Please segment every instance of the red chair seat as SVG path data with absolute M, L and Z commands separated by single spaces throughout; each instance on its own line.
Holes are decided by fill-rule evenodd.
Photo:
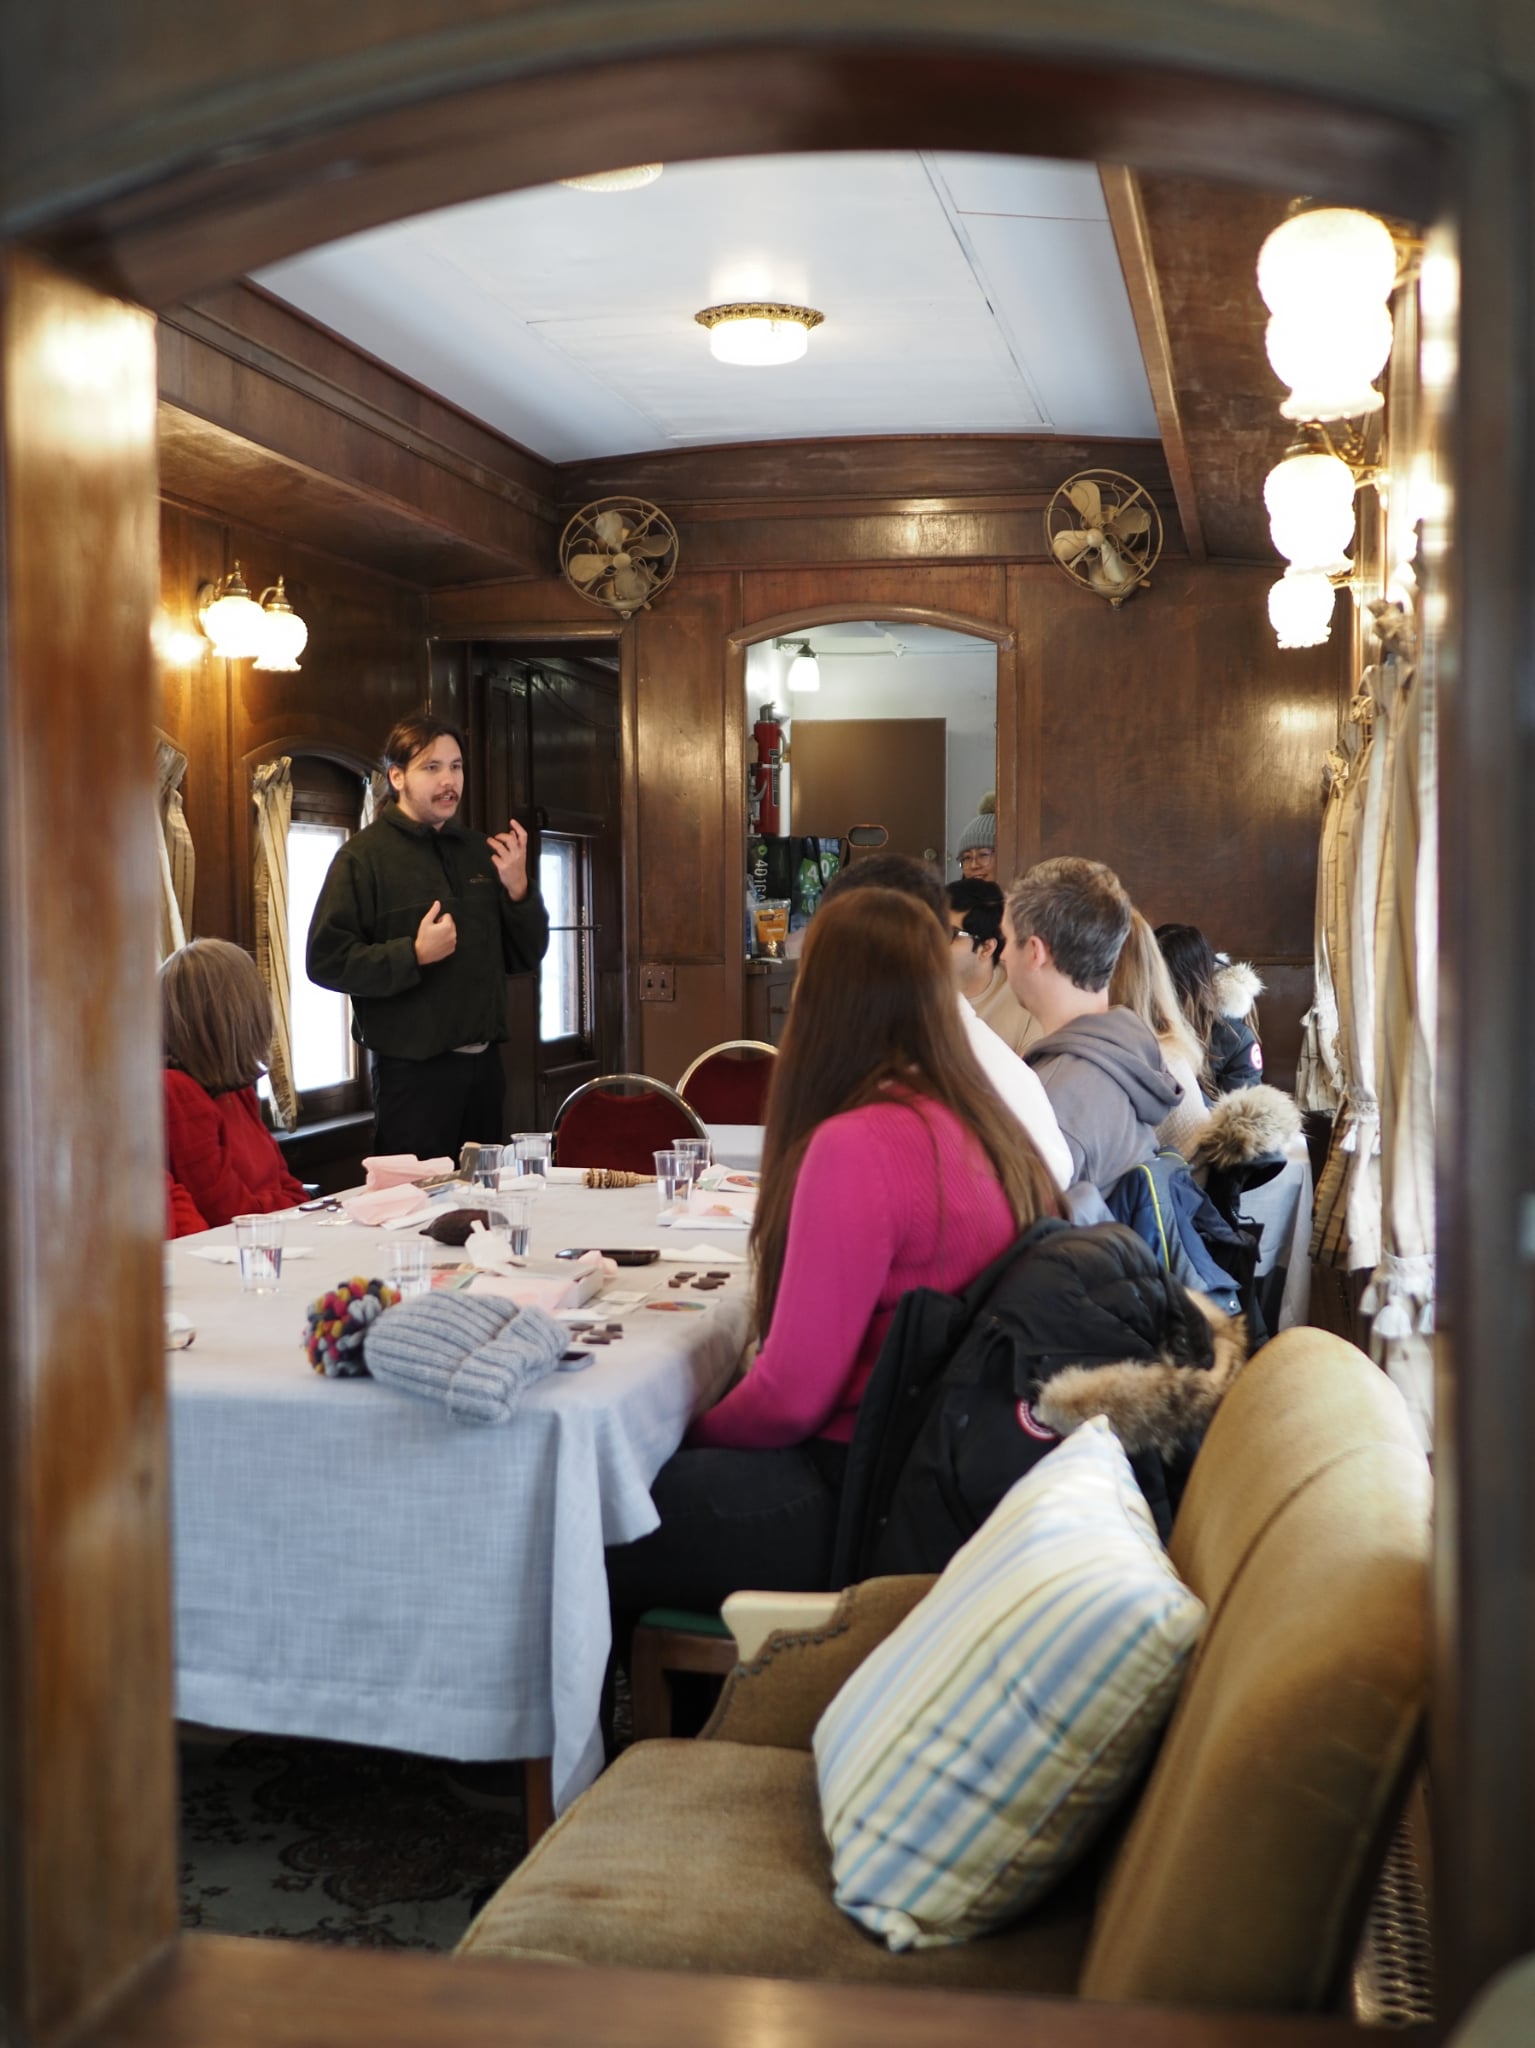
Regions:
M 557 1113 L 554 1125 L 554 1162 L 560 1166 L 603 1167 L 644 1174 L 654 1173 L 654 1153 L 682 1137 L 703 1135 L 698 1119 L 665 1084 L 645 1081 L 642 1092 L 628 1093 L 599 1081 L 578 1088 Z
M 765 1121 L 766 1099 L 776 1057 L 771 1049 L 716 1046 L 690 1069 L 681 1088 L 690 1107 L 709 1124 L 759 1125 Z

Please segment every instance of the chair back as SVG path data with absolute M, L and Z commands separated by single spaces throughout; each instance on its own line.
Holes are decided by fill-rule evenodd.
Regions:
M 1317 1329 L 1292 1329 L 1264 1347 L 1224 1399 L 1195 1462 L 1168 1548 L 1182 1576 L 1206 1603 L 1210 1616 L 1161 1751 L 1103 1888 L 1079 1988 L 1085 1999 L 1281 2011 L 1323 2010 L 1343 1982 L 1390 1829 L 1415 1759 L 1428 1682 L 1429 1473 L 1399 1393 L 1353 1346 Z
M 681 1138 L 708 1135 L 698 1115 L 667 1085 L 644 1075 L 618 1074 L 590 1079 L 571 1092 L 557 1110 L 552 1125 L 553 1163 L 561 1166 L 604 1167 L 649 1175 L 654 1172 L 654 1152 Z
M 763 1041 L 724 1041 L 695 1058 L 680 1078 L 677 1091 L 706 1123 L 757 1125 L 764 1123 L 766 1098 L 777 1048 Z

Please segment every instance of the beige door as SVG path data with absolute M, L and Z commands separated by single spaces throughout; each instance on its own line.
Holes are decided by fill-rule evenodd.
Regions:
M 852 825 L 872 823 L 886 827 L 888 849 L 912 855 L 942 870 L 946 805 L 946 721 L 942 719 L 797 720 L 793 723 L 788 751 L 791 770 L 790 828 L 794 834 L 844 838 Z

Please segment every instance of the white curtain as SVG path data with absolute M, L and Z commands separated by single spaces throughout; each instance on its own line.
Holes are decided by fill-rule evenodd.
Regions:
M 292 1078 L 291 981 L 288 933 L 288 870 L 287 841 L 293 801 L 291 758 L 284 756 L 258 767 L 253 773 L 252 788 L 256 827 L 256 851 L 254 869 L 256 962 L 271 996 L 275 1027 L 268 1073 L 279 1127 L 291 1130 L 298 1121 L 298 1102 Z
M 161 962 L 186 942 L 191 931 L 195 881 L 195 855 L 180 790 L 189 761 L 162 732 L 156 736 L 160 882 L 159 955 Z

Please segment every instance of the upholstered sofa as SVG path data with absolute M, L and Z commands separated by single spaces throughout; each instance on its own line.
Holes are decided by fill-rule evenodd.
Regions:
M 809 1738 L 826 1701 L 932 1582 L 918 1579 L 871 1580 L 838 1598 L 822 1625 L 775 1633 L 734 1673 L 702 1740 L 644 1742 L 627 1751 L 542 1840 L 469 1929 L 460 1953 L 792 1978 L 1036 1993 L 1267 2011 L 1326 2010 L 1343 1984 L 1370 1885 L 1416 1754 L 1425 1692 L 1430 1477 L 1399 1397 L 1384 1376 L 1354 1348 L 1317 1330 L 1292 1330 L 1263 1348 L 1224 1400 L 1197 1461 L 1168 1546 L 1179 1572 L 1206 1602 L 1210 1616 L 1155 1763 L 1119 1827 L 1045 1903 L 1004 1931 L 958 1946 L 889 1954 L 834 1905 Z

